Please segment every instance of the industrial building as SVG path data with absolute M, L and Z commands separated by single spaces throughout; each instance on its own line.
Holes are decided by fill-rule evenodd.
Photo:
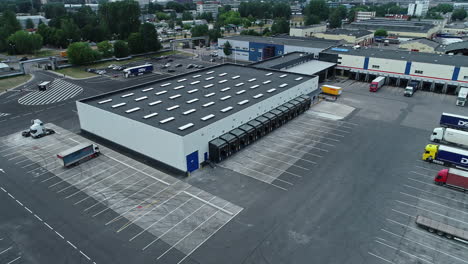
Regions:
M 262 37 L 242 35 L 227 37 L 218 39 L 219 56 L 226 57 L 223 51 L 224 45 L 226 42 L 230 42 L 232 54 L 228 57 L 235 60 L 250 61 L 255 62 L 297 51 L 315 54 L 315 57 L 318 58 L 318 53 L 330 47 L 336 46 L 340 44 L 340 41 L 327 40 L 314 38 L 308 38 L 290 37 L 286 36 L 282 37 Z
M 442 25 L 437 25 L 430 21 L 407 21 L 387 19 L 379 19 L 375 18 L 377 19 L 372 19 L 354 22 L 347 26 L 347 28 L 352 29 L 368 30 L 374 32 L 379 29 L 383 29 L 387 30 L 388 34 L 402 37 L 419 38 L 425 38 L 432 39 L 435 35 L 440 29 Z
M 366 46 L 372 44 L 374 39 L 374 35 L 372 31 L 364 30 L 337 29 L 332 29 L 322 32 L 318 32 L 313 34 L 314 37 L 329 40 L 341 40 L 354 45 Z
M 436 50 L 436 52 L 447 54 L 462 55 L 468 56 L 468 41 L 464 41 L 460 42 L 457 42 L 446 45 L 439 45 Z
M 403 50 L 422 52 L 432 53 L 436 53 L 436 49 L 441 45 L 437 42 L 429 39 L 423 38 L 416 38 L 418 39 L 413 39 L 408 41 L 402 42 L 399 46 L 400 49 L 405 49 Z
M 365 81 L 370 81 L 377 76 L 385 76 L 388 84 L 400 86 L 404 86 L 411 80 L 416 80 L 420 82 L 422 89 L 436 92 L 454 94 L 459 90 L 460 86 L 468 84 L 468 61 L 465 56 L 455 56 L 439 54 L 384 49 L 368 48 L 354 49 L 351 47 L 343 46 L 329 49 L 320 53 L 320 60 L 337 63 L 336 70 L 338 75 L 344 75 L 354 79 Z
M 205 69 L 156 81 L 151 84 L 140 85 L 77 101 L 77 108 L 82 130 L 141 154 L 182 172 L 191 172 L 199 168 L 200 164 L 209 160 L 217 162 L 223 159 L 304 111 L 311 105 L 310 97 L 305 95 L 318 92 L 318 77 L 314 76 L 228 64 L 224 64 Z
M 425 16 L 427 13 L 428 12 L 430 3 L 429 0 L 416 0 L 415 3 L 411 3 L 408 5 L 408 9 L 407 14 L 411 16 L 419 16 L 417 17 Z
M 296 27 L 291 27 L 289 33 L 290 36 L 297 37 L 309 37 L 313 36 L 314 33 L 325 32 L 327 29 L 327 27 L 325 23 L 321 24 L 313 25 L 306 26 Z
M 197 3 L 196 1 L 197 14 L 200 15 L 204 13 L 211 13 L 214 19 L 215 18 L 219 15 L 218 14 L 219 2 L 215 1 L 198 1 Z
M 356 17 L 355 20 L 357 21 L 368 20 L 376 17 L 376 12 L 374 11 L 359 11 L 356 13 Z

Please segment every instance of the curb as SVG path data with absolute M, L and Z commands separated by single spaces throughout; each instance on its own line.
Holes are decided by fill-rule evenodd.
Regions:
M 54 74 L 58 76 L 67 78 L 73 80 L 84 80 L 98 77 L 101 75 L 88 77 L 81 78 L 77 78 L 73 77 L 63 74 L 53 71 L 47 70 L 49 71 L 45 71 L 53 74 Z
M 31 76 L 29 80 L 12 88 L 7 89 L 6 91 L 0 92 L 0 96 L 8 92 L 14 90 L 12 91 L 16 91 L 15 89 L 24 85 L 30 82 L 34 79 L 35 79 L 35 75 L 34 74 L 30 74 Z

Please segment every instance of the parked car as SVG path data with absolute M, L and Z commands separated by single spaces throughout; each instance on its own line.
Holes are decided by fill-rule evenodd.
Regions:
M 28 59 L 28 57 L 23 57 L 18 61 L 27 61 Z
M 118 65 L 112 64 L 107 67 L 108 68 L 110 69 L 115 67 Z
M 211 62 L 215 62 L 215 59 L 213 58 L 209 60 Z
M 167 73 L 168 72 L 175 72 L 175 70 L 173 69 L 168 69 Z
M 182 67 L 184 65 L 180 64 L 176 64 L 175 67 L 177 68 L 178 67 Z
M 193 64 L 188 64 L 190 65 L 187 65 L 186 69 L 190 69 L 195 67 L 194 66 Z
M 168 59 L 168 62 L 173 62 L 173 59 Z
M 167 69 L 169 67 L 165 65 L 164 65 L 160 68 L 163 69 Z

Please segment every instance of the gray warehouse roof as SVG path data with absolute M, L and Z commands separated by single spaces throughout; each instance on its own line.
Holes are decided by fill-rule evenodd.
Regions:
M 351 23 L 349 27 L 359 29 L 376 30 L 381 28 L 392 31 L 411 32 L 428 32 L 430 29 L 435 27 L 435 25 L 429 22 L 415 21 L 402 21 L 398 20 L 378 19 L 371 19 L 367 20 L 364 20 Z
M 464 56 L 456 56 L 441 54 L 427 53 L 396 50 L 392 50 L 372 48 L 368 48 L 354 49 L 350 47 L 341 46 L 343 47 L 331 48 L 324 51 L 321 53 L 338 54 L 345 54 L 359 56 L 382 58 L 388 59 L 409 61 L 448 65 L 468 67 L 468 59 Z
M 419 43 L 426 45 L 435 49 L 436 48 L 440 45 L 438 42 L 425 38 L 418 38 L 407 41 L 400 43 L 402 44 Z
M 328 30 L 322 34 L 339 35 L 345 35 L 357 37 L 357 38 L 373 34 L 373 32 L 366 30 L 362 30 L 344 29 L 330 29 L 332 30 Z
M 307 53 L 301 52 L 290 52 L 292 53 L 287 53 L 283 55 L 270 58 L 269 58 L 265 60 L 252 63 L 250 65 L 255 67 L 266 68 L 277 69 L 281 69 L 288 66 L 288 64 L 301 63 L 305 61 L 311 60 L 314 59 L 314 54 Z
M 436 50 L 436 51 L 448 53 L 448 52 L 452 52 L 460 50 L 468 50 L 468 41 L 461 41 L 463 42 L 450 43 L 452 44 L 444 45 L 439 45 Z
M 317 77 L 308 75 L 281 72 L 281 71 L 253 68 L 230 64 L 224 64 L 201 70 L 156 81 L 150 85 L 132 87 L 81 100 L 81 102 L 160 129 L 183 136 L 191 133 L 214 122 L 225 118 L 237 112 L 253 105 L 292 87 Z
M 330 40 L 326 40 L 318 38 L 312 38 L 290 37 L 285 36 L 277 37 L 266 37 L 243 35 L 238 35 L 234 36 L 224 37 L 221 39 L 232 40 L 243 41 L 263 43 L 269 43 L 279 45 L 284 45 L 305 47 L 316 48 L 321 48 L 325 49 L 339 44 L 341 41 Z

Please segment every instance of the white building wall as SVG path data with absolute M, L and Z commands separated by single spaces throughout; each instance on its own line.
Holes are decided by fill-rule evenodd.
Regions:
M 341 62 L 341 64 L 339 63 L 337 64 L 338 68 L 339 66 L 344 67 L 363 68 L 364 64 L 365 57 L 363 56 L 357 56 L 351 55 L 339 54 L 338 56 L 342 59 L 338 58 L 338 62 Z
M 311 53 L 315 54 L 317 57 L 319 53 L 324 50 L 323 48 L 319 48 L 303 47 L 286 45 L 284 47 L 284 53 L 290 53 L 295 51 Z
M 392 60 L 380 58 L 375 58 L 371 57 L 369 58 L 369 62 L 368 69 L 370 70 L 386 72 L 397 73 L 404 74 L 404 73 L 406 66 L 406 61 L 400 60 Z M 373 67 L 376 66 L 378 67 Z
M 251 106 L 240 111 L 232 115 L 211 124 L 192 133 L 187 135 L 183 138 L 184 150 L 184 157 L 189 154 L 198 150 L 199 160 L 200 164 L 204 159 L 204 153 L 208 151 L 208 142 L 226 133 L 275 108 L 284 103 L 304 94 L 308 94 L 318 89 L 318 78 L 313 79 L 309 80 L 258 103 L 254 104 L 255 99 L 250 99 L 249 104 L 253 104 Z
M 80 124 L 82 129 L 96 135 L 139 153 L 155 159 L 183 171 L 187 171 L 186 161 L 184 153 L 182 137 L 177 135 L 113 113 L 77 101 L 77 107 Z
M 449 65 L 433 64 L 417 62 L 412 62 L 411 70 L 410 73 L 411 75 L 422 76 L 426 76 L 451 80 L 453 75 L 454 69 L 456 67 Z M 422 73 L 416 73 L 416 71 L 422 71 Z
M 468 67 L 460 67 L 460 71 L 458 76 L 458 80 L 461 81 L 467 82 L 468 84 Z
M 234 56 L 236 56 L 236 59 L 239 60 L 249 61 L 249 42 L 247 41 L 232 40 L 226 39 L 218 39 L 218 45 L 219 49 L 218 54 L 221 57 L 228 57 L 224 54 L 223 49 L 223 47 L 225 43 L 225 42 L 229 41 L 229 42 L 232 47 L 232 49 L 235 49 L 229 57 L 230 58 L 234 59 Z

